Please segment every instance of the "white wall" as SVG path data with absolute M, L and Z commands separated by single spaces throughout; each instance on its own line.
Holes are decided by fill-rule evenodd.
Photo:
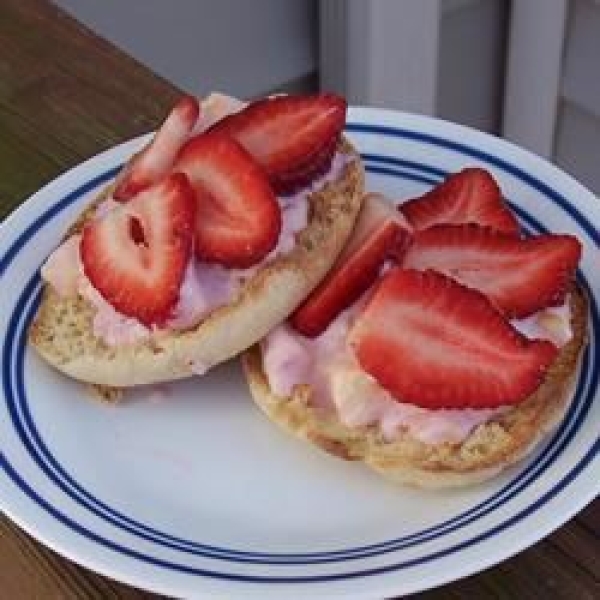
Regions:
M 57 4 L 92 29 L 173 83 L 189 92 L 200 94 L 213 90 L 221 90 L 243 97 L 259 96 L 282 87 L 310 85 L 314 79 L 317 62 L 317 31 L 316 0 L 173 0 L 54 0 Z
M 506 34 L 508 6 L 504 0 L 443 0 L 439 47 L 437 98 L 437 114 L 443 118 L 495 133 L 499 131 L 502 112 Z
M 187 91 L 199 94 L 218 89 L 243 97 L 260 96 L 277 89 L 297 90 L 310 89 L 317 82 L 319 24 L 317 12 L 320 3 L 323 71 L 326 87 L 348 92 L 350 88 L 345 64 L 348 48 L 361 51 L 368 37 L 361 22 L 349 28 L 347 6 L 366 7 L 367 0 L 178 0 L 171 2 L 164 0 L 53 0 L 75 17 L 161 75 Z M 506 54 L 508 1 L 504 0 L 428 0 L 441 3 L 440 19 L 434 40 L 423 40 L 437 47 L 437 74 L 433 73 L 432 94 L 424 111 L 488 131 L 497 132 L 501 118 Z M 600 192 L 600 0 L 570 0 L 552 158 L 593 190 Z M 402 85 L 387 104 L 403 108 L 415 94 Z M 403 11 L 399 0 L 389 0 L 401 22 L 414 11 Z M 383 27 L 391 32 L 392 46 L 395 22 Z M 348 67 L 360 70 L 353 58 Z M 348 38 L 349 29 L 357 33 Z
M 560 91 L 559 107 L 554 143 L 555 161 L 559 164 L 600 196 L 600 2 L 589 0 L 575 0 L 570 3 L 570 11 L 565 40 L 563 67 Z
M 501 118 L 507 11 L 507 0 L 362 0 L 320 0 L 321 78 L 322 86 L 345 93 L 351 102 L 435 115 L 492 132 L 498 132 Z
M 53 0 L 76 18 L 184 90 L 200 94 L 217 88 L 244 97 L 258 96 L 282 87 L 292 88 L 315 85 L 317 68 L 318 0 L 133 0 Z M 486 130 L 496 131 L 499 121 L 506 4 L 503 0 L 442 0 L 442 20 L 440 31 L 435 110 L 440 116 Z M 360 34 L 350 41 L 351 49 L 365 43 L 365 34 Z M 335 7 L 339 2 L 321 0 L 324 6 Z M 404 7 L 399 3 L 399 18 L 404 18 Z M 423 76 L 423 64 L 416 70 Z

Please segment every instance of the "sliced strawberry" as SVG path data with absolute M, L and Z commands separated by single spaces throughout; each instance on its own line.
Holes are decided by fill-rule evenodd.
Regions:
M 338 263 L 355 253 L 367 238 L 387 221 L 394 221 L 402 231 L 397 241 L 400 243 L 402 239 L 410 238 L 412 227 L 386 196 L 379 193 L 370 192 L 365 195 L 362 202 L 362 207 L 353 229 L 352 233 L 338 261 Z
M 433 271 L 424 272 L 395 269 L 386 274 L 352 329 L 349 338 L 361 366 L 399 401 L 430 409 L 455 408 L 489 408 L 518 403 L 534 392 L 540 384 L 557 353 L 556 347 L 548 341 L 528 340 L 510 325 L 481 293 L 463 286 L 451 279 Z
M 360 243 L 367 238 L 368 234 L 387 221 L 392 220 L 399 226 L 398 233 L 389 247 L 387 257 L 397 262 L 401 261 L 404 253 L 411 244 L 413 228 L 407 219 L 396 208 L 387 197 L 380 193 L 372 192 L 366 194 L 363 200 L 363 207 L 349 243 L 343 255 L 344 256 L 356 250 Z
M 265 168 L 274 187 L 278 193 L 288 193 L 305 185 L 329 167 L 336 145 L 345 123 L 347 103 L 344 99 L 332 93 L 308 96 L 279 96 L 256 101 L 237 113 L 230 115 L 214 125 L 212 130 L 227 134 L 235 139 Z
M 129 200 L 139 192 L 168 174 L 180 149 L 189 136 L 197 121 L 200 113 L 200 107 L 197 99 L 191 96 L 184 96 L 177 103 L 161 126 L 148 146 L 130 160 L 118 177 L 113 195 L 116 200 L 123 201 Z
M 515 235 L 519 232 L 518 222 L 502 198 L 500 189 L 491 174 L 480 168 L 468 168 L 451 175 L 443 182 L 422 196 L 403 203 L 399 208 L 416 230 L 428 228 L 433 225 L 445 223 L 451 224 L 476 223 Z
M 402 226 L 404 221 L 397 218 L 395 209 L 380 196 L 372 194 L 366 198 L 351 238 L 333 268 L 291 317 L 291 323 L 294 328 L 305 336 L 314 337 L 323 332 L 337 315 L 353 303 L 370 287 L 377 277 L 390 249 L 409 234 Z
M 189 140 L 182 149 L 174 166 L 174 170 L 185 172 L 196 191 L 197 207 L 195 230 L 196 241 L 195 246 L 197 255 L 201 260 L 220 263 L 230 267 L 249 267 L 264 258 L 276 245 L 281 230 L 281 211 L 276 197 L 264 172 L 251 156 L 233 139 L 219 133 L 205 133 Z
M 395 221 L 407 234 L 412 232 L 412 226 L 404 216 L 398 211 L 393 203 L 385 195 L 375 192 L 369 192 L 363 197 L 362 208 L 351 238 L 356 243 L 368 235 L 368 233 L 374 229 L 384 221 L 391 219 Z
M 325 144 L 319 152 L 306 161 L 299 165 L 295 169 L 280 173 L 275 177 L 271 177 L 272 184 L 279 194 L 283 195 L 292 193 L 297 190 L 305 187 L 326 173 L 329 169 L 339 141 L 339 137 L 333 137 L 330 141 Z
M 562 304 L 573 279 L 581 254 L 581 245 L 575 237 L 568 235 L 544 235 L 521 239 L 484 227 L 470 225 L 438 225 L 423 231 L 415 232 L 412 243 L 401 263 L 403 267 L 421 270 L 432 269 L 452 277 L 463 284 L 481 291 L 509 318 L 528 316 L 543 308 Z
M 141 192 L 129 202 L 92 221 L 84 228 L 80 248 L 81 257 L 85 274 L 107 302 L 122 314 L 135 318 L 147 326 L 163 323 L 178 300 L 180 287 L 186 266 L 192 250 L 195 207 L 194 192 L 184 174 L 174 174 Z

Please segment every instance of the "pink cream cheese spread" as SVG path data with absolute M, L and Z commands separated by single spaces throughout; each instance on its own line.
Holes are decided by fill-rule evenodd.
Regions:
M 377 426 L 385 439 L 391 441 L 404 431 L 425 444 L 460 443 L 479 425 L 505 409 L 455 409 L 431 410 L 396 401 L 377 381 L 361 369 L 346 339 L 350 328 L 361 306 L 360 301 L 340 314 L 321 335 L 313 339 L 302 336 L 286 324 L 279 325 L 262 341 L 263 365 L 270 386 L 275 394 L 284 398 L 289 397 L 296 385 L 307 384 L 313 389 L 312 400 L 314 408 L 335 412 L 342 423 L 351 428 Z M 526 319 L 511 322 L 527 337 L 548 339 L 561 347 L 572 337 L 568 299 L 563 306 L 545 309 Z
M 296 235 L 307 226 L 309 209 L 308 197 L 311 192 L 338 178 L 348 162 L 348 157 L 337 152 L 327 173 L 307 187 L 295 194 L 279 198 L 282 218 L 281 232 L 275 248 L 259 263 L 247 269 L 228 269 L 220 265 L 202 262 L 192 257 L 186 269 L 180 290 L 179 300 L 164 328 L 154 331 L 135 319 L 117 312 L 94 287 L 84 273 L 79 253 L 80 235 L 72 235 L 51 254 L 41 269 L 42 278 L 55 289 L 58 294 L 67 297 L 80 293 L 96 310 L 93 322 L 93 333 L 109 345 L 116 346 L 139 342 L 163 330 L 180 330 L 190 328 L 198 323 L 216 308 L 231 303 L 246 280 L 252 277 L 256 271 L 279 256 L 287 254 L 294 249 Z M 202 104 L 202 116 L 193 133 L 198 133 L 206 129 L 223 117 L 242 108 L 245 103 L 221 94 L 211 94 Z M 99 218 L 119 205 L 114 199 L 108 198 L 97 209 L 95 218 Z

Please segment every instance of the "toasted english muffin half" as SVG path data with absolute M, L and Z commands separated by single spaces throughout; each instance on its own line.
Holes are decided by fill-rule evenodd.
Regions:
M 572 399 L 572 388 L 578 369 L 578 365 L 587 341 L 588 313 L 587 298 L 581 288 L 576 287 L 570 295 L 571 327 L 574 336 L 561 349 L 540 387 L 528 398 L 475 428 L 462 443 L 430 445 L 403 431 L 392 441 L 386 441 L 377 427 L 350 428 L 344 425 L 333 411 L 325 412 L 311 402 L 312 389 L 307 385 L 295 386 L 291 397 L 281 397 L 273 394 L 264 371 L 260 345 L 256 345 L 243 354 L 244 371 L 253 399 L 270 419 L 289 432 L 342 459 L 361 461 L 392 481 L 424 488 L 443 488 L 465 486 L 489 479 L 529 454 L 545 436 L 556 427 L 564 415 Z
M 327 273 L 350 235 L 362 203 L 364 184 L 364 170 L 359 155 L 347 140 L 342 137 L 338 149 L 348 159 L 338 178 L 309 194 L 309 220 L 306 228 L 297 234 L 295 247 L 287 254 L 281 255 L 259 268 L 253 276 L 243 284 L 231 302 L 214 310 L 198 325 L 188 330 L 162 332 L 142 342 L 120 346 L 110 346 L 94 335 L 92 324 L 94 310 L 82 296 L 63 298 L 49 285 L 45 285 L 39 309 L 29 331 L 29 342 L 47 362 L 70 377 L 101 386 L 122 387 L 170 381 L 191 376 L 198 372 L 198 364 L 207 369 L 238 354 L 256 342 L 278 323 L 285 320 Z M 68 234 L 80 232 L 98 204 L 112 193 L 110 186 L 82 214 Z

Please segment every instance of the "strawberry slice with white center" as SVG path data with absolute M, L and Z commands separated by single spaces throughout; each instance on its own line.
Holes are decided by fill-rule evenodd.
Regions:
M 311 96 L 280 96 L 259 100 L 250 104 L 246 108 L 219 121 L 210 129 L 231 136 L 243 146 L 265 169 L 276 192 L 281 194 L 290 193 L 306 185 L 329 168 L 339 138 L 345 123 L 347 104 L 344 99 L 334 94 L 325 93 Z
M 518 403 L 526 398 L 538 388 L 557 353 L 556 347 L 548 341 L 529 340 L 512 327 L 480 292 L 465 287 L 451 279 L 434 271 L 422 272 L 411 270 L 394 269 L 386 274 L 350 332 L 349 339 L 362 368 L 373 377 L 399 401 L 430 409 L 492 408 Z
M 448 176 L 446 180 L 422 196 L 406 201 L 398 207 L 417 231 L 438 224 L 446 223 L 451 224 L 474 223 L 496 229 L 516 236 L 519 232 L 518 222 L 504 201 L 499 187 L 489 172 L 480 168 L 467 168 L 459 172 Z
M 254 265 L 266 256 L 276 245 L 281 229 L 281 213 L 278 201 L 263 170 L 249 154 L 234 140 L 222 134 L 209 132 L 191 139 L 183 147 L 173 168 L 187 175 L 196 192 L 197 208 L 195 227 L 195 247 L 198 258 L 205 261 L 219 263 L 229 267 L 244 268 Z
M 118 177 L 113 195 L 114 199 L 121 201 L 129 200 L 139 192 L 168 174 L 180 149 L 188 138 L 199 118 L 200 108 L 198 100 L 191 96 L 184 96 L 177 103 L 161 126 L 148 146 L 130 160 Z
M 338 314 L 355 302 L 375 281 L 391 249 L 403 246 L 403 241 L 409 237 L 408 225 L 382 195 L 370 194 L 365 199 L 361 212 L 350 239 L 331 271 L 294 313 L 290 320 L 293 327 L 307 337 L 316 337 L 324 331 Z
M 184 174 L 174 174 L 141 192 L 131 201 L 117 207 L 103 216 L 90 221 L 83 230 L 80 252 L 85 274 L 104 299 L 120 313 L 136 319 L 147 326 L 160 325 L 167 319 L 178 300 L 180 287 L 193 246 L 193 228 L 196 206 L 193 190 Z
M 484 227 L 470 225 L 438 225 L 423 231 L 415 232 L 412 243 L 401 261 L 402 267 L 423 270 L 432 269 L 452 277 L 464 285 L 477 289 L 487 296 L 506 317 L 513 318 L 523 318 L 547 307 L 561 305 L 572 283 L 581 254 L 581 246 L 578 240 L 570 235 L 542 235 L 521 239 Z

